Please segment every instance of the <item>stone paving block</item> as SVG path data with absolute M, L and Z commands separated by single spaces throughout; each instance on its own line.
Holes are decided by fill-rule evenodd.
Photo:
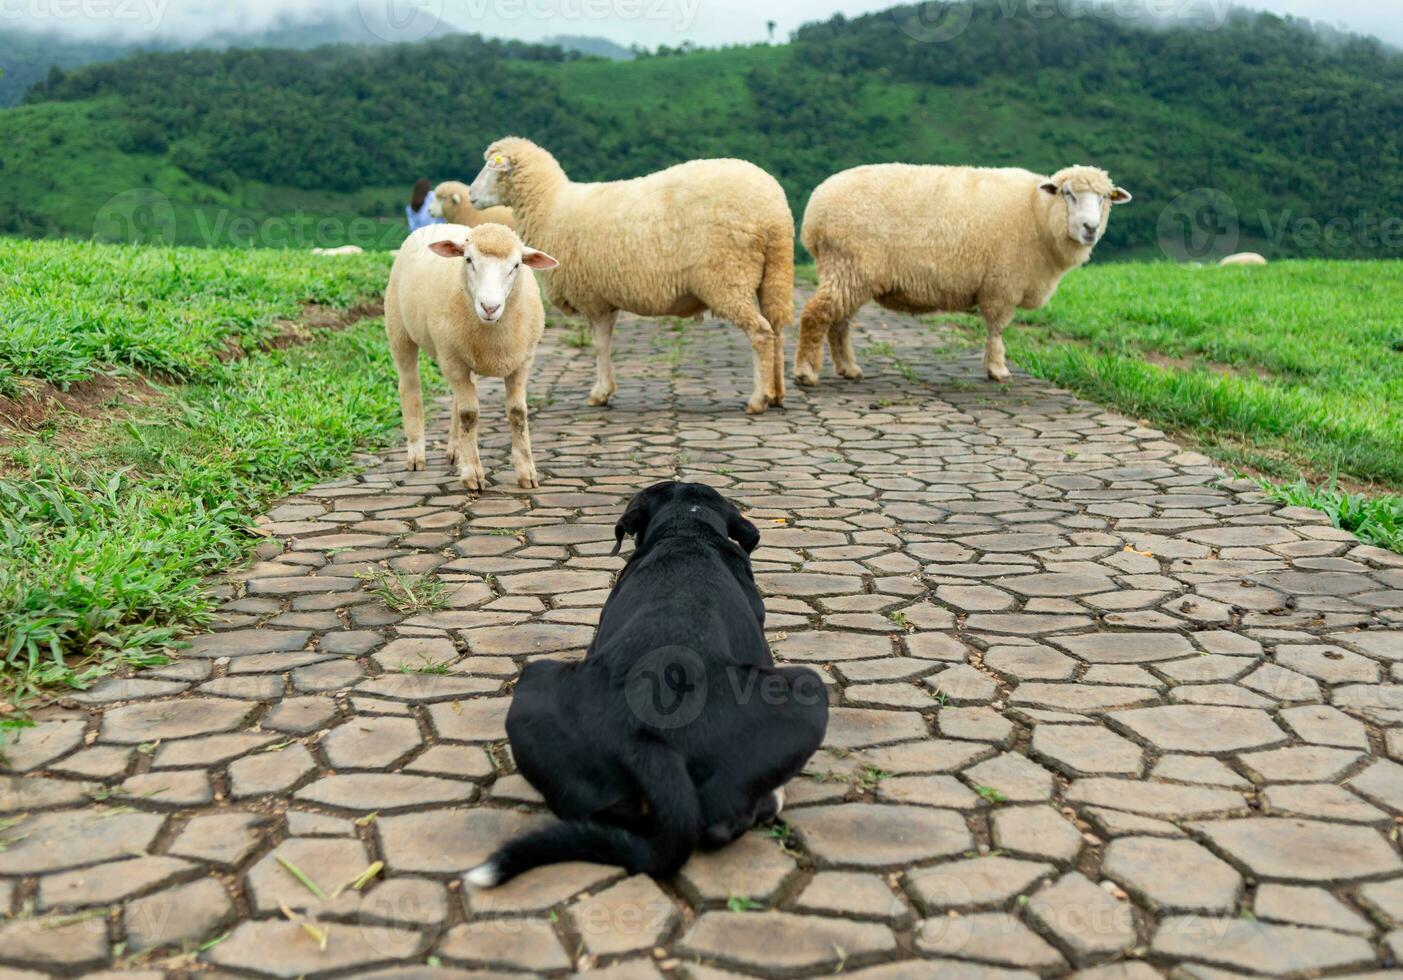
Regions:
M 850 959 L 859 963 L 896 950 L 895 938 L 887 925 L 781 912 L 733 912 L 711 911 L 703 914 L 682 939 L 682 948 L 705 958 L 751 970 L 781 971 L 789 975 L 811 975 L 817 971 L 826 973 L 839 963 Z M 775 942 L 776 936 L 784 936 L 784 942 Z
M 1122 837 L 1108 843 L 1102 859 L 1101 873 L 1118 883 L 1152 910 L 1189 911 L 1229 914 L 1234 910 L 1243 887 L 1243 880 L 1237 871 L 1193 841 L 1148 837 Z
M 1055 936 L 1077 964 L 1094 962 L 1119 954 L 1134 943 L 1136 936 L 1132 907 L 1091 882 L 1078 872 L 1069 872 L 1056 882 L 1034 893 L 1027 903 L 1026 914 L 1048 934 Z

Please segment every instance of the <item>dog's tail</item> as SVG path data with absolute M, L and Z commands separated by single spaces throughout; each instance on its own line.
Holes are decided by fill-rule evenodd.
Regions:
M 539 866 L 572 860 L 624 867 L 630 874 L 644 873 L 663 879 L 677 872 L 695 850 L 700 834 L 701 813 L 697 793 L 680 755 L 661 743 L 652 742 L 640 748 L 628 763 L 656 820 L 653 834 L 647 838 L 616 826 L 589 820 L 564 821 L 509 841 L 466 875 L 467 882 L 478 887 L 492 887 Z

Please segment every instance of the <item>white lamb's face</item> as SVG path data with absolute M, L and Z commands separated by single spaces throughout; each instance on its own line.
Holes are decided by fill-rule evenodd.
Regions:
M 1108 197 L 1088 190 L 1077 192 L 1068 187 L 1063 187 L 1062 194 L 1067 206 L 1068 234 L 1071 239 L 1083 245 L 1092 246 L 1098 243 L 1105 230 L 1110 208 Z
M 1043 192 L 1057 197 L 1065 206 L 1068 236 L 1073 242 L 1086 247 L 1094 247 L 1104 234 L 1107 226 L 1111 205 L 1126 203 L 1132 199 L 1130 194 L 1118 187 L 1113 187 L 1108 195 L 1091 190 L 1076 190 L 1068 184 L 1047 183 L 1042 185 Z
M 501 319 L 508 301 L 519 280 L 522 266 L 539 269 L 553 268 L 558 263 L 545 253 L 520 245 L 503 254 L 485 254 L 469 238 L 462 242 L 443 241 L 430 245 L 430 249 L 440 256 L 463 260 L 463 280 L 465 293 L 472 303 L 476 315 L 483 323 L 494 323 Z
M 431 193 L 429 207 L 429 212 L 431 216 L 437 219 L 444 219 L 444 214 L 442 202 L 439 198 L 436 193 Z

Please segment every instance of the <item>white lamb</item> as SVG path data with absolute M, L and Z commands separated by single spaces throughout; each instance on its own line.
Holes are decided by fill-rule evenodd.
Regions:
M 1025 170 L 883 164 L 857 167 L 829 177 L 813 192 L 803 220 L 802 241 L 815 258 L 820 286 L 803 310 L 794 371 L 800 384 L 817 384 L 826 334 L 838 375 L 861 379 L 850 337 L 850 318 L 870 299 L 889 309 L 907 313 L 960 312 L 978 306 L 987 328 L 984 368 L 993 381 L 1009 379 L 1002 336 L 1016 309 L 1037 309 L 1048 303 L 1065 273 L 1086 263 L 1105 231 L 1111 205 L 1130 202 L 1132 195 L 1114 185 L 1106 172 L 1092 167 L 1070 167 L 1048 178 Z
M 410 235 L 395 258 L 385 296 L 385 326 L 397 372 L 410 470 L 424 469 L 426 460 L 419 354 L 421 348 L 434 358 L 454 395 L 448 449 L 448 463 L 457 462 L 462 483 L 470 490 L 484 490 L 486 481 L 477 445 L 479 407 L 475 375 L 504 378 L 515 474 L 522 489 L 539 486 L 529 436 L 526 389 L 535 350 L 544 329 L 544 310 L 532 270 L 553 269 L 558 263 L 548 255 L 523 244 L 511 229 L 494 223 L 471 228 L 446 223 L 424 227 Z
M 758 167 L 740 160 L 694 160 L 637 179 L 600 183 L 573 183 L 550 153 L 528 140 L 512 137 L 496 141 L 485 153 L 487 163 L 469 188 L 474 207 L 509 205 L 523 236 L 561 258 L 562 268 L 541 278 L 546 297 L 565 314 L 582 313 L 592 325 L 598 377 L 588 399 L 590 405 L 606 405 L 616 389 L 611 356 L 612 330 L 620 310 L 650 316 L 692 317 L 707 309 L 743 329 L 751 343 L 754 357 L 754 385 L 746 410 L 755 414 L 783 399 L 783 331 L 793 317 L 793 218 L 779 182 Z

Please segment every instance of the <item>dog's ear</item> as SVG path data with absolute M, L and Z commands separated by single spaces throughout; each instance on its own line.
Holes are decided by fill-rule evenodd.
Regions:
M 747 554 L 752 553 L 759 544 L 760 534 L 756 526 L 744 517 L 733 503 L 727 501 L 727 533 L 729 537 L 737 542 Z
M 618 555 L 625 535 L 632 535 L 636 538 L 645 530 L 652 516 L 655 498 L 653 494 L 644 491 L 634 495 L 623 514 L 616 523 L 615 528 L 616 543 L 610 555 Z

